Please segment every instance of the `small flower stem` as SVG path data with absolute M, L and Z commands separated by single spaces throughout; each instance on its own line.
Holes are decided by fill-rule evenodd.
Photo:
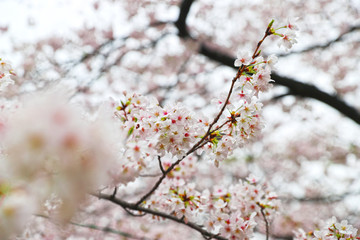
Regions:
M 162 173 L 164 174 L 165 171 L 162 165 L 161 158 L 162 157 L 158 156 L 159 167 Z
M 264 207 L 263 207 L 259 205 L 260 207 L 260 211 L 263 217 L 265 223 L 266 233 L 266 240 L 270 239 L 269 238 L 269 224 L 264 211 Z

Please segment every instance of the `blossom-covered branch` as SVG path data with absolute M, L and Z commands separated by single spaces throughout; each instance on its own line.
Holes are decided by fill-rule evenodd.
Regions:
M 336 95 L 332 95 L 310 84 L 298 81 L 294 78 L 283 76 L 274 71 L 272 73 L 272 80 L 274 80 L 274 84 L 287 87 L 288 91 L 287 95 L 292 95 L 296 96 L 315 99 L 332 107 L 357 123 L 360 124 L 360 112 L 354 107 L 349 105 Z M 211 47 L 211 43 L 204 42 L 200 42 L 199 53 L 209 58 L 210 59 L 230 67 L 233 67 L 234 58 L 223 52 L 218 49 Z M 333 40 L 325 44 L 313 46 L 305 50 L 305 52 L 320 48 L 326 48 L 334 42 L 342 40 L 345 34 L 358 30 L 360 26 L 356 25 L 351 27 L 345 32 Z M 187 37 L 191 35 L 187 30 L 186 24 L 176 25 L 178 27 L 179 33 L 187 33 L 185 34 L 180 34 L 179 37 Z M 179 21 L 186 23 L 186 18 L 188 15 L 179 13 Z M 191 4 L 195 1 L 184 1 L 181 3 L 189 7 L 189 3 Z M 294 53 L 289 51 L 289 53 L 279 54 L 280 57 L 284 55 L 284 56 Z
M 282 186 L 289 184 L 301 174 L 296 172 L 303 162 L 313 166 L 303 155 L 304 148 L 319 148 L 318 144 L 308 141 L 292 144 L 279 141 L 272 146 L 278 126 L 264 127 L 261 97 L 269 88 L 276 74 L 271 74 L 277 60 L 276 56 L 262 56 L 263 41 L 269 36 L 277 37 L 279 46 L 287 50 L 297 43 L 297 25 L 290 21 L 278 25 L 272 21 L 267 25 L 264 36 L 259 42 L 251 37 L 255 31 L 246 19 L 246 15 L 236 11 L 240 23 L 246 25 L 240 35 L 224 36 L 228 41 L 227 50 L 236 52 L 233 46 L 247 40 L 255 46 L 253 53 L 240 48 L 235 59 L 204 43 L 221 41 L 222 34 L 215 32 L 208 37 L 197 24 L 209 10 L 216 7 L 208 3 L 198 2 L 200 9 L 194 12 L 190 10 L 195 1 L 187 0 L 162 3 L 123 0 L 120 5 L 128 12 L 127 20 L 136 22 L 138 17 L 145 20 L 129 30 L 115 34 L 115 27 L 98 34 L 95 28 L 86 28 L 77 35 L 83 48 L 74 48 L 76 41 L 64 44 L 79 62 L 72 62 L 60 42 L 38 43 L 35 54 L 27 58 L 31 64 L 37 63 L 38 50 L 44 47 L 44 55 L 50 65 L 43 64 L 39 68 L 56 66 L 54 78 L 67 75 L 60 84 L 48 83 L 46 74 L 30 75 L 29 84 L 16 77 L 10 65 L 3 61 L 0 70 L 0 224 L 0 239 L 95 238 L 99 239 L 123 236 L 141 239 L 198 239 L 233 239 L 248 240 L 259 234 L 267 239 L 277 236 L 288 236 L 290 231 L 300 225 L 292 211 L 279 211 L 281 198 L 272 190 L 273 185 L 282 193 Z M 295 235 L 300 239 L 357 239 L 357 230 L 345 221 L 336 220 L 310 234 L 300 229 Z M 302 187 L 303 194 L 291 186 L 287 196 L 298 195 L 300 200 L 325 195 L 326 189 L 322 193 L 312 192 L 312 188 Z M 156 6 L 165 6 L 169 12 L 179 8 L 178 18 L 174 19 L 173 14 L 155 15 Z M 359 154 L 354 146 L 343 160 L 357 167 L 355 159 Z M 218 65 L 199 55 L 203 55 L 236 68 L 236 72 Z M 310 159 L 330 158 L 338 151 L 330 149 L 331 153 L 325 157 L 317 152 Z M 292 155 L 275 154 L 277 149 L 286 149 L 295 148 Z M 279 169 L 290 176 L 270 176 Z M 114 97 L 100 104 L 100 98 L 105 95 Z M 284 224 L 279 223 L 278 213 L 285 217 Z M 205 18 L 203 24 L 214 24 L 211 19 Z M 68 81 L 73 73 L 78 82 Z M 100 2 L 95 1 L 93 9 L 99 9 Z M 70 67 L 66 72 L 60 61 Z M 197 81 L 189 81 L 189 76 L 195 76 Z M 282 84 L 295 84 L 291 79 Z M 241 9 L 234 4 L 233 11 Z M 228 84 L 224 89 L 222 81 Z M 256 16 L 251 14 L 253 23 Z
M 108 195 L 100 193 L 98 194 L 93 194 L 94 196 L 100 198 L 98 199 L 102 199 L 107 200 L 116 204 L 124 208 L 124 209 L 138 211 L 144 213 L 146 213 L 166 219 L 172 220 L 172 221 L 180 223 L 190 227 L 202 234 L 203 236 L 211 239 L 212 238 L 221 240 L 225 240 L 227 239 L 216 234 L 212 234 L 212 233 L 205 230 L 200 226 L 191 222 L 183 220 L 185 219 L 183 218 L 178 218 L 169 214 L 157 211 L 134 204 L 129 203 L 117 198 L 112 195 Z
M 197 143 L 196 143 L 179 159 L 168 168 L 159 179 L 151 190 L 140 199 L 137 203 L 138 205 L 148 198 L 159 186 L 169 172 L 173 170 L 174 167 L 181 163 L 184 158 L 194 152 L 208 143 L 214 144 L 214 141 L 218 142 L 222 138 L 221 135 L 225 135 L 225 133 L 220 133 L 219 128 L 216 129 L 217 133 L 212 129 L 215 124 L 217 124 L 224 111 L 230 102 L 230 98 L 233 92 L 234 86 L 237 81 L 241 82 L 241 76 L 244 82 L 240 83 L 241 91 L 239 94 L 240 100 L 245 98 L 244 104 L 251 103 L 252 94 L 257 95 L 259 91 L 267 90 L 266 84 L 270 81 L 270 71 L 266 68 L 263 69 L 261 65 L 265 63 L 267 67 L 272 66 L 276 60 L 273 56 L 266 61 L 261 58 L 258 58 L 260 53 L 259 49 L 264 40 L 269 36 L 276 33 L 276 30 L 272 26 L 274 21 L 271 21 L 268 26 L 263 37 L 257 45 L 251 57 L 247 57 L 243 58 L 239 52 L 238 58 L 235 62 L 235 66 L 239 67 L 238 71 L 231 83 L 230 89 L 225 100 L 222 103 L 221 109 L 215 118 L 209 125 L 206 132 Z M 237 118 L 244 118 L 240 112 L 233 111 L 229 117 L 231 122 L 229 126 L 232 128 L 237 125 Z M 122 104 L 119 109 L 126 114 L 126 109 L 129 105 Z M 247 93 L 246 87 L 249 87 L 249 82 L 254 89 Z M 246 106 L 245 109 L 250 109 L 250 106 Z M 249 73 L 255 75 L 250 77 Z M 220 159 L 216 159 L 217 165 L 219 160 Z M 253 116 L 256 117 L 257 113 Z M 254 126 L 250 127 L 254 129 Z M 127 119 L 123 117 L 122 119 Z

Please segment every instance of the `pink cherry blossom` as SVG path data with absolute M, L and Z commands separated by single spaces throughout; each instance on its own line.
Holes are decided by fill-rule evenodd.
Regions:
M 240 51 L 240 49 L 237 53 L 237 57 L 234 63 L 235 68 L 236 67 L 240 67 L 242 65 L 246 65 L 250 64 L 250 63 L 252 60 L 250 53 L 246 51 Z

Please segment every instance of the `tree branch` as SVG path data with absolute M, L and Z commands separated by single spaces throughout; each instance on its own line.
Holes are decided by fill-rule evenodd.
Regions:
M 269 225 L 268 221 L 266 217 L 266 215 L 264 211 L 264 206 L 263 208 L 260 204 L 259 207 L 260 205 L 260 210 L 263 217 L 265 223 L 266 233 L 266 240 L 270 239 L 269 238 Z
M 122 200 L 118 198 L 116 198 L 111 195 L 109 195 L 100 193 L 98 194 L 91 194 L 94 196 L 100 199 L 107 200 L 114 203 L 114 204 L 118 205 L 127 210 L 132 210 L 139 211 L 144 213 L 148 213 L 152 215 L 157 216 L 174 221 L 187 226 L 195 230 L 203 235 L 203 236 L 216 239 L 222 240 L 226 240 L 226 238 L 220 236 L 215 234 L 213 234 L 205 230 L 200 226 L 194 223 L 187 221 L 184 220 L 184 218 L 179 219 L 174 216 L 167 214 L 163 212 L 156 211 L 151 209 L 142 207 L 136 204 L 132 204 Z
M 354 107 L 350 106 L 342 100 L 335 95 L 331 95 L 327 93 L 322 91 L 315 86 L 308 84 L 299 82 L 287 77 L 281 76 L 275 73 L 272 73 L 272 79 L 276 82 L 274 83 L 282 86 L 286 86 L 289 90 L 289 93 L 295 96 L 312 98 L 324 103 L 337 110 L 345 116 L 349 118 L 355 122 L 360 125 L 360 113 Z
M 360 114 L 354 107 L 350 106 L 340 99 L 335 95 L 331 95 L 322 91 L 313 85 L 303 83 L 287 77 L 281 76 L 275 72 L 272 72 L 272 78 L 275 82 L 275 84 L 287 87 L 289 89 L 288 93 L 295 96 L 312 98 L 324 103 L 337 110 L 345 116 L 351 119 L 355 122 L 360 125 Z M 201 43 L 198 52 L 212 60 L 216 61 L 224 65 L 234 68 L 234 58 L 222 52 L 209 47 L 206 43 Z M 190 37 L 186 24 L 186 20 L 192 4 L 195 0 L 183 0 L 181 4 L 179 17 L 175 24 L 179 31 L 178 35 L 182 38 L 186 38 Z M 325 44 L 321 45 L 315 45 L 301 52 L 310 51 L 316 48 L 325 48 L 333 43 L 341 40 L 347 34 L 360 29 L 360 25 L 356 25 L 351 27 L 345 32 L 339 35 L 336 39 L 332 40 Z
M 324 103 L 337 110 L 345 116 L 349 118 L 355 122 L 360 125 L 360 114 L 354 107 L 350 106 L 335 95 L 331 95 L 318 89 L 316 86 L 300 82 L 288 77 L 281 76 L 275 72 L 272 72 L 272 78 L 275 82 L 275 84 L 287 87 L 289 90 L 289 94 L 300 97 L 305 97 L 312 98 Z M 206 56 L 212 60 L 216 61 L 230 67 L 234 68 L 233 64 L 235 59 L 228 55 L 217 50 L 213 49 L 204 43 L 202 43 L 199 50 L 199 53 Z
M 189 33 L 187 28 L 186 21 L 188 14 L 192 5 L 195 0 L 183 0 L 180 6 L 180 13 L 178 18 L 176 22 L 174 23 L 178 30 L 178 33 L 179 37 L 184 38 L 188 38 L 190 37 L 190 33 Z
M 296 201 L 301 202 L 318 203 L 322 204 L 323 203 L 331 203 L 343 201 L 346 197 L 360 195 L 360 192 L 356 191 L 354 192 L 346 192 L 342 194 L 334 195 L 323 196 L 311 197 L 305 197 L 301 198 L 293 197 L 280 197 L 280 200 L 287 202 Z

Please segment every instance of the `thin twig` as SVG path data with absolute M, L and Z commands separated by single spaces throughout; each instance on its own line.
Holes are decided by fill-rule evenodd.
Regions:
M 259 207 L 260 205 L 260 211 L 264 219 L 266 231 L 266 240 L 270 239 L 269 238 L 269 224 L 264 211 L 264 206 L 263 208 L 260 204 Z
M 146 213 L 137 214 L 133 213 L 129 210 L 125 208 L 123 209 L 130 215 L 134 217 L 141 217 L 146 215 Z
M 115 197 L 116 197 L 117 191 L 118 189 L 115 185 L 114 190 L 112 196 Z
M 178 160 L 170 166 L 167 170 L 163 172 L 163 174 L 158 180 L 150 191 L 141 198 L 140 199 L 136 204 L 137 205 L 139 205 L 145 201 L 159 186 L 168 173 L 184 159 L 187 155 L 186 155 L 182 157 L 182 158 Z
M 161 158 L 162 157 L 158 156 L 158 160 L 160 169 L 163 174 L 165 173 L 165 171 L 162 165 Z

